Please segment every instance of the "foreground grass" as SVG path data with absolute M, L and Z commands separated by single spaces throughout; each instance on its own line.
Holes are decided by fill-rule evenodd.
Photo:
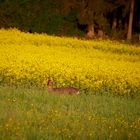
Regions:
M 0 89 L 0 139 L 3 140 L 19 140 L 25 139 L 34 140 L 38 140 L 45 139 L 43 140 L 58 139 L 78 139 L 82 140 L 89 139 L 96 139 L 100 140 L 109 139 L 140 139 L 140 103 L 139 105 L 140 98 L 125 98 L 102 95 L 98 95 L 90 94 L 88 95 L 83 93 L 77 96 L 54 95 L 47 93 L 47 89 L 43 89 L 31 88 L 33 89 L 25 88 L 15 88 L 4 86 L 6 87 L 1 86 Z

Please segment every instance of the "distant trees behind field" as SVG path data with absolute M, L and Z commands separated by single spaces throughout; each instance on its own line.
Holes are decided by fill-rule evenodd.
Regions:
M 123 39 L 132 40 L 132 33 L 136 34 L 138 40 L 138 35 L 140 31 L 140 1 L 138 0 L 79 0 L 11 0 L 0 0 L 0 28 L 4 28 L 15 27 L 25 31 L 32 32 L 44 32 L 50 34 L 60 35 L 79 36 L 85 36 L 88 38 L 94 38 L 98 37 L 100 38 L 107 37 L 111 37 L 117 39 Z

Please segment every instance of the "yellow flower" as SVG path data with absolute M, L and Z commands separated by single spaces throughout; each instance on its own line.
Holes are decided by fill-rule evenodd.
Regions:
M 68 38 L 61 38 L 49 36 L 45 34 L 33 34 L 23 33 L 15 29 L 6 30 L 2 29 L 0 32 L 0 39 L 3 41 L 0 41 L 0 83 L 6 83 L 9 85 L 31 85 L 40 86 L 44 87 L 48 82 L 44 80 L 44 76 L 54 78 L 55 80 L 55 86 L 73 86 L 92 91 L 105 89 L 106 90 L 111 91 L 111 94 L 129 95 L 133 94 L 137 94 L 140 89 L 140 56 L 139 58 L 140 47 L 131 46 L 106 40 L 107 41 L 89 41 L 75 40 Z M 122 53 L 127 52 L 129 53 Z

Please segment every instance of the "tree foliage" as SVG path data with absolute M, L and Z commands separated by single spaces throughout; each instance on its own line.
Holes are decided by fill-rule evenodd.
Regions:
M 124 30 L 128 27 L 128 23 L 130 8 L 130 0 L 93 0 L 47 0 L 43 1 L 39 0 L 33 1 L 35 0 L 0 0 L 0 27 L 8 28 L 11 27 L 15 27 L 25 31 L 36 32 L 45 32 L 49 34 L 57 34 L 61 35 L 65 34 L 70 35 L 75 34 L 80 35 L 87 30 L 94 28 L 91 32 L 95 31 L 97 33 L 101 28 L 105 33 L 109 35 L 109 31 L 114 29 Z M 138 28 L 138 19 L 135 15 L 139 15 L 138 10 L 134 10 L 134 17 L 135 28 Z M 137 9 L 138 0 L 135 0 L 136 4 L 134 8 Z M 115 25 L 113 28 L 113 24 Z

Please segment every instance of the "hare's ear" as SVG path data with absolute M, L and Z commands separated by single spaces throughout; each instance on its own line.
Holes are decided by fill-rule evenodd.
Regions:
M 50 76 L 49 77 L 48 75 L 47 80 L 50 80 Z
M 47 75 L 46 78 L 47 80 L 51 80 L 51 76 L 49 75 Z
M 48 76 L 50 77 L 47 77 L 47 81 L 49 81 L 53 82 L 54 81 L 52 77 Z
M 54 81 L 54 77 L 49 77 L 51 81 Z

